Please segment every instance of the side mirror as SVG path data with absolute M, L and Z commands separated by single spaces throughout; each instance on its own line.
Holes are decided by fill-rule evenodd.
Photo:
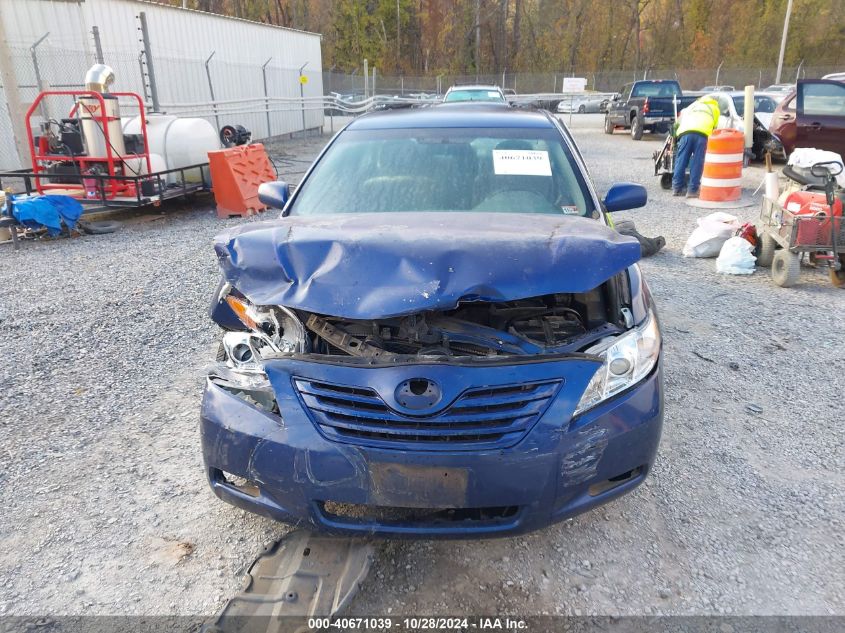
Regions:
M 260 184 L 258 190 L 258 197 L 261 202 L 269 207 L 281 210 L 283 209 L 290 197 L 290 188 L 287 183 L 280 181 L 272 181 Z
M 645 206 L 647 202 L 647 190 L 641 185 L 633 183 L 618 183 L 611 186 L 606 195 L 603 202 L 608 212 L 612 212 L 639 208 Z

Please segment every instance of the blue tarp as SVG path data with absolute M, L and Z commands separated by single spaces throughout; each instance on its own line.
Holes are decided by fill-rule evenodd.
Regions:
M 83 208 L 79 202 L 71 197 L 59 195 L 45 195 L 40 197 L 20 199 L 13 199 L 12 214 L 19 223 L 29 228 L 37 229 L 45 227 L 51 236 L 56 236 L 60 234 L 63 222 L 72 230 L 75 226 L 77 221 L 82 214 Z
M 350 319 L 388 318 L 428 310 L 449 310 L 460 301 L 475 300 L 499 302 L 556 293 L 587 292 L 641 259 L 638 240 L 623 236 L 595 219 L 540 214 L 409 212 L 289 217 L 237 227 L 215 238 L 215 247 L 225 279 L 255 304 L 284 306 Z

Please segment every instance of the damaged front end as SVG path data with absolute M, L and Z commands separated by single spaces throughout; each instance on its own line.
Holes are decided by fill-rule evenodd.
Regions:
M 380 249 L 400 259 L 365 275 L 355 270 L 360 244 L 335 234 L 320 261 L 313 255 L 322 248 L 312 232 L 305 246 L 286 235 L 284 244 L 274 240 L 276 274 L 257 273 L 246 265 L 247 248 L 231 235 L 217 243 L 225 278 L 212 306 L 212 317 L 226 329 L 216 365 L 210 371 L 203 407 L 203 444 L 211 485 L 219 496 L 241 507 L 289 522 L 306 522 L 321 529 L 400 535 L 456 536 L 511 533 L 535 528 L 582 511 L 637 486 L 653 461 L 662 415 L 662 392 L 659 382 L 660 335 L 653 309 L 635 266 L 640 247 L 589 220 L 591 235 L 573 238 L 573 232 L 548 231 L 542 244 L 523 239 L 524 251 L 545 248 L 556 252 L 558 279 L 532 277 L 488 256 L 489 266 L 464 274 L 462 283 L 432 285 L 420 272 L 426 268 L 458 271 L 462 264 L 430 245 L 415 256 L 382 239 Z M 607 246 L 591 262 L 600 272 L 588 280 L 567 277 L 560 241 L 582 254 L 587 242 Z M 255 296 L 286 297 L 287 304 L 256 304 Z M 560 290 L 520 297 L 522 288 Z M 404 295 L 396 285 L 396 275 L 405 277 Z M 393 232 L 393 242 L 403 242 L 402 230 Z M 386 285 L 379 308 L 379 279 Z M 545 266 L 541 251 L 535 267 Z M 416 289 L 432 288 L 426 297 Z

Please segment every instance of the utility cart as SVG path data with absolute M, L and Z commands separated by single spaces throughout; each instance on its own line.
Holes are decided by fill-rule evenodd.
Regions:
M 812 165 L 811 172 L 814 176 L 825 179 L 824 189 L 820 192 L 818 187 L 810 186 L 791 194 L 781 203 L 763 197 L 760 225 L 758 229 L 761 246 L 757 262 L 760 266 L 771 267 L 772 280 L 780 287 L 789 287 L 799 282 L 801 262 L 805 255 L 809 264 L 828 267 L 831 281 L 835 287 L 845 288 L 845 224 L 843 220 L 843 190 L 836 188 L 836 178 L 843 170 L 842 164 L 833 160 Z

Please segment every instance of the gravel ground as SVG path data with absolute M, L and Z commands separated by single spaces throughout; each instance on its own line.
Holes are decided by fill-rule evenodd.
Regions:
M 372 572 L 351 609 L 355 613 L 775 614 L 845 614 L 842 397 L 841 388 L 845 294 L 829 285 L 825 272 L 804 268 L 801 286 L 778 289 L 763 271 L 749 277 L 718 276 L 713 260 L 684 260 L 680 249 L 700 213 L 660 190 L 649 158 L 660 139 L 603 135 L 600 115 L 572 116 L 574 131 L 599 190 L 620 179 L 646 183 L 652 199 L 647 208 L 626 214 L 643 234 L 666 236 L 667 249 L 642 264 L 662 316 L 665 337 L 666 421 L 658 462 L 649 481 L 635 492 L 591 513 L 524 537 L 472 542 L 382 542 Z M 133 216 L 119 233 L 25 245 L 18 253 L 0 246 L 0 359 L 0 508 L 0 614 L 214 614 L 239 587 L 243 572 L 262 543 L 284 534 L 287 528 L 216 501 L 202 474 L 197 421 L 203 366 L 212 356 L 219 338 L 205 311 L 217 278 L 211 237 L 242 220 L 218 220 L 206 202 L 159 217 Z M 270 145 L 290 179 L 295 181 L 325 139 Z M 746 187 L 752 191 L 763 177 L 761 168 L 746 169 Z M 753 220 L 756 206 L 736 213 Z

